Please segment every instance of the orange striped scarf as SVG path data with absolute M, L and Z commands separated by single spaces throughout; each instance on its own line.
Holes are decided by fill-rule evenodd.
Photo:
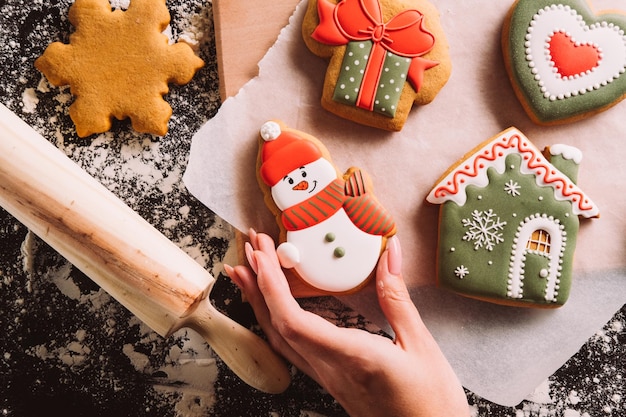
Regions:
M 361 230 L 369 234 L 387 236 L 395 231 L 395 224 L 391 216 L 377 200 L 366 190 L 365 182 L 361 170 L 354 170 L 350 175 L 347 180 L 337 179 L 315 195 L 306 200 L 283 211 L 282 216 L 282 222 L 287 231 L 301 230 L 320 223 L 335 214 L 342 207 L 354 224 Z

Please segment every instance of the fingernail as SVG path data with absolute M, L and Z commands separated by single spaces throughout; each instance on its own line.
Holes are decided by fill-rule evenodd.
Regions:
M 248 233 L 250 240 L 252 240 L 256 239 L 257 232 L 256 231 L 254 228 L 250 227 L 248 231 Z
M 258 266 L 256 260 L 254 256 L 254 250 L 252 246 L 249 242 L 245 242 L 244 248 L 247 260 L 254 272 L 257 273 L 258 269 Z
M 242 284 L 239 279 L 238 275 L 235 272 L 233 267 L 227 264 L 224 264 L 224 270 L 225 272 L 237 287 L 242 288 Z
M 402 271 L 402 254 L 400 245 L 399 240 L 396 236 L 393 236 L 387 240 L 388 260 L 388 269 L 391 274 L 396 275 L 400 275 Z

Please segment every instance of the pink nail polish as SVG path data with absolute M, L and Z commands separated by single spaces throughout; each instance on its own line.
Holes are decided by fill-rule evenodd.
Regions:
M 251 267 L 254 272 L 257 273 L 258 269 L 258 268 L 254 255 L 254 250 L 252 246 L 249 242 L 245 242 L 244 248 L 247 260 Z
M 243 285 L 237 274 L 235 272 L 233 267 L 227 264 L 224 264 L 224 270 L 225 272 L 230 278 L 235 285 L 241 289 Z
M 257 233 L 255 229 L 251 227 L 250 227 L 248 231 L 249 241 L 250 239 L 251 245 L 252 243 L 255 248 L 257 244 Z
M 388 260 L 388 269 L 391 274 L 396 275 L 400 275 L 402 270 L 402 254 L 400 245 L 399 240 L 396 236 L 393 236 L 387 240 Z

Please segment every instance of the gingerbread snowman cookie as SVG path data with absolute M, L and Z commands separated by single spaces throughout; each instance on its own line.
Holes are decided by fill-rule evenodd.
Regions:
M 275 215 L 281 231 L 277 250 L 280 262 L 284 268 L 293 269 L 297 276 L 310 286 L 324 293 L 341 294 L 354 292 L 364 286 L 372 275 L 388 238 L 396 233 L 395 223 L 390 215 L 373 195 L 371 182 L 362 170 L 352 167 L 342 175 L 334 165 L 325 146 L 312 136 L 288 127 L 277 121 L 268 121 L 260 129 L 260 145 L 257 162 L 258 181 L 265 195 L 265 202 Z

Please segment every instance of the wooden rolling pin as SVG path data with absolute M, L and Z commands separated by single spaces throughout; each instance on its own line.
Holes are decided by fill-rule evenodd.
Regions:
M 214 277 L 189 256 L 7 108 L 0 104 L 0 205 L 159 334 L 166 337 L 182 327 L 188 327 L 200 333 L 219 356 L 243 381 L 265 393 L 282 393 L 290 383 L 290 376 L 285 363 L 262 339 L 215 309 L 209 299 L 208 295 L 215 281 Z

